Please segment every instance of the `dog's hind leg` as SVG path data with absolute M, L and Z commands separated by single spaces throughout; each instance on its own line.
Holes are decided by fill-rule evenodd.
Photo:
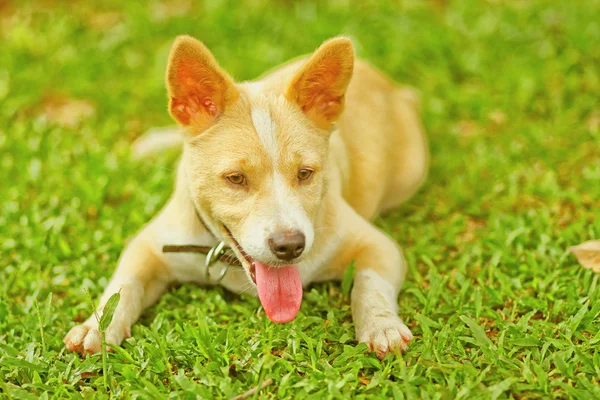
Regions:
M 111 323 L 105 333 L 106 343 L 120 345 L 123 340 L 131 335 L 131 326 L 137 321 L 143 310 L 153 304 L 162 294 L 171 280 L 170 274 L 161 259 L 154 254 L 146 238 L 151 233 L 147 228 L 133 239 L 122 254 L 116 271 L 100 300 L 96 313 L 91 315 L 83 324 L 73 327 L 65 337 L 64 342 L 68 350 L 77 352 L 83 355 L 96 353 L 101 350 L 101 337 L 98 324 L 98 320 L 108 299 L 116 292 L 120 292 L 120 300 L 115 312 Z

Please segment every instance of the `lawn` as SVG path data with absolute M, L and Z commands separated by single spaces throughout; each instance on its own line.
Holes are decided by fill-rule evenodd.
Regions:
M 582 268 L 566 248 L 600 236 L 600 0 L 544 1 L 349 1 L 311 2 L 289 1 L 152 1 L 147 8 L 132 2 L 103 2 L 103 7 L 47 0 L 38 2 L 2 1 L 0 9 L 0 397 L 25 399 L 79 397 L 172 398 L 230 398 L 272 379 L 274 383 L 259 392 L 261 398 L 348 398 L 465 399 L 600 398 L 600 276 Z M 399 358 L 389 355 L 382 362 L 355 341 L 348 300 L 338 283 L 317 284 L 308 290 L 298 318 L 286 326 L 269 323 L 256 298 L 232 295 L 222 289 L 186 285 L 171 289 L 133 328 L 133 336 L 116 353 L 83 359 L 64 350 L 62 338 L 75 322 L 87 317 L 110 276 L 125 242 L 161 207 L 170 194 L 177 153 L 164 154 L 152 160 L 136 161 L 130 157 L 130 144 L 149 128 L 170 125 L 163 80 L 167 53 L 176 34 L 187 33 L 202 39 L 237 80 L 251 79 L 284 60 L 315 49 L 324 39 L 344 32 L 353 39 L 359 54 L 398 80 L 413 85 L 422 92 L 424 121 L 431 143 L 432 161 L 429 180 L 417 196 L 376 223 L 402 244 L 411 268 L 399 300 L 400 312 L 416 336 L 407 353 Z

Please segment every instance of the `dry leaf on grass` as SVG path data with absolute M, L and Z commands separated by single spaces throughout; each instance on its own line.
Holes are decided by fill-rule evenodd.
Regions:
M 105 31 L 112 28 L 118 24 L 124 19 L 123 15 L 117 12 L 107 12 L 91 12 L 87 21 L 90 28 L 97 31 Z
M 592 133 L 597 133 L 600 129 L 600 111 L 594 111 L 588 119 L 586 123 L 587 126 Z
M 175 17 L 179 17 L 187 15 L 191 13 L 193 9 L 193 2 L 189 0 L 163 0 L 159 1 L 155 1 L 151 3 L 151 15 L 155 21 L 163 21 L 168 20 Z
M 488 119 L 495 123 L 497 125 L 502 125 L 506 122 L 507 118 L 507 114 L 502 111 L 497 109 L 495 110 L 494 110 L 488 114 Z
M 600 239 L 595 241 L 588 241 L 572 247 L 569 249 L 576 257 L 582 266 L 587 269 L 590 269 L 597 273 L 600 273 Z
M 93 104 L 86 100 L 71 98 L 63 96 L 48 96 L 44 99 L 43 104 L 42 113 L 47 117 L 49 121 L 58 125 L 69 128 L 76 128 L 84 120 L 91 117 L 95 114 L 95 108 Z
M 458 136 L 466 138 L 475 136 L 481 133 L 478 126 L 476 122 L 472 120 L 460 120 L 457 124 L 452 127 L 452 132 Z

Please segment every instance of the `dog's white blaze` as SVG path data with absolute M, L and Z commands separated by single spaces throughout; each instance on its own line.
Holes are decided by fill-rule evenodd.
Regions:
M 278 213 L 276 223 L 280 225 L 279 229 L 290 230 L 299 230 L 305 234 L 306 241 L 305 246 L 305 251 L 308 251 L 312 245 L 314 238 L 314 231 L 311 223 L 302 206 L 292 192 L 285 183 L 285 178 L 277 171 L 278 143 L 277 145 L 276 127 L 268 111 L 262 108 L 254 108 L 252 111 L 252 120 L 262 142 L 273 163 L 273 171 L 275 171 L 273 178 L 273 189 L 276 202 L 276 209 Z
M 278 148 L 276 134 L 276 127 L 268 110 L 256 107 L 252 109 L 251 114 L 254 127 L 267 153 L 271 158 L 273 163 L 275 163 L 277 159 L 277 152 Z

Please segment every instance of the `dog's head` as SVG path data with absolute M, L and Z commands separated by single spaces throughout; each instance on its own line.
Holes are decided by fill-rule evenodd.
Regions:
M 167 74 L 170 113 L 176 121 L 186 128 L 187 135 L 183 161 L 192 198 L 202 216 L 213 230 L 220 232 L 236 251 L 249 275 L 256 283 L 255 268 L 261 266 L 256 274 L 266 274 L 269 282 L 277 277 L 267 275 L 269 271 L 284 270 L 288 264 L 297 264 L 311 249 L 315 235 L 314 224 L 327 183 L 326 168 L 329 138 L 333 124 L 343 110 L 345 92 L 352 75 L 354 56 L 352 44 L 347 38 L 337 38 L 327 41 L 293 73 L 274 81 L 236 84 L 228 74 L 221 69 L 210 52 L 201 42 L 184 35 L 176 40 L 171 53 Z

